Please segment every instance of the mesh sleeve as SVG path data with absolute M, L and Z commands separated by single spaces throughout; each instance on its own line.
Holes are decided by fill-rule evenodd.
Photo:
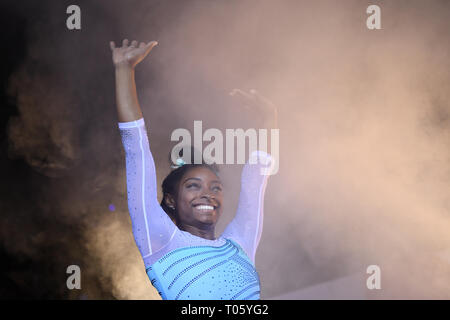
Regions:
M 268 154 L 262 151 L 256 151 L 251 154 L 249 161 L 244 166 L 241 178 L 241 188 L 236 215 L 226 228 L 223 234 L 224 238 L 230 238 L 236 241 L 244 250 L 254 264 L 256 250 L 260 240 L 263 226 L 263 217 L 264 195 L 268 179 L 270 170 L 274 163 L 274 159 Z
M 161 207 L 157 199 L 157 189 L 155 165 L 150 149 L 146 128 L 143 118 L 135 121 L 118 123 L 123 145 L 125 151 L 127 192 L 129 213 L 131 218 L 133 235 L 138 248 L 147 267 L 148 258 L 167 244 L 173 236 L 177 228 Z

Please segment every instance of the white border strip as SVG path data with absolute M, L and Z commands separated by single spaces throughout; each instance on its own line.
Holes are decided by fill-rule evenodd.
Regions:
M 147 236 L 148 245 L 149 249 L 149 253 L 151 256 L 152 252 L 149 231 L 148 227 L 147 216 L 145 200 L 145 160 L 142 137 L 141 128 L 138 128 L 139 135 L 140 141 L 141 156 L 142 164 L 142 201 L 144 218 Z M 142 122 L 143 124 L 143 120 L 142 118 Z
M 258 206 L 257 215 L 257 219 L 255 236 L 253 244 L 252 260 L 255 264 L 255 256 L 258 243 L 260 239 L 261 235 L 259 231 L 260 225 L 260 220 L 263 219 L 263 215 L 261 215 L 261 209 L 264 205 L 264 196 L 267 183 L 269 177 L 270 176 L 266 175 L 262 184 L 261 185 L 259 192 Z

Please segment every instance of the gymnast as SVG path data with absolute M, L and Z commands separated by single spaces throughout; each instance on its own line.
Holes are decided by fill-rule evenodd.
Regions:
M 115 72 L 118 125 L 125 153 L 128 206 L 134 238 L 143 259 L 147 274 L 152 284 L 158 291 L 162 299 L 175 300 L 251 300 L 260 299 L 260 281 L 255 266 L 255 254 L 261 235 L 263 224 L 263 214 L 264 194 L 269 174 L 261 174 L 263 168 L 273 166 L 273 157 L 262 151 L 253 152 L 243 169 L 241 179 L 241 188 L 236 215 L 219 238 L 215 234 L 215 226 L 222 213 L 223 201 L 223 187 L 215 164 L 187 162 L 179 157 L 172 170 L 162 183 L 162 201 L 158 203 L 155 165 L 150 149 L 146 128 L 137 96 L 134 74 L 135 66 L 143 60 L 156 45 L 156 41 L 145 43 L 124 39 L 121 47 L 116 47 L 114 41 L 110 42 Z M 260 94 L 253 90 L 250 94 L 236 88 L 231 94 L 238 94 L 247 98 Z

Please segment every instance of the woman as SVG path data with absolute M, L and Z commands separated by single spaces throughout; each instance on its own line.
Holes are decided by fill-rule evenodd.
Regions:
M 260 170 L 273 163 L 271 156 L 263 152 L 255 152 L 251 155 L 257 164 L 253 165 L 247 163 L 243 168 L 240 198 L 236 215 L 220 237 L 215 237 L 215 226 L 222 213 L 223 199 L 223 187 L 214 166 L 205 164 L 184 164 L 179 158 L 178 165 L 165 179 L 162 185 L 163 191 L 163 200 L 158 204 L 155 169 L 144 121 L 137 97 L 134 75 L 134 67 L 148 55 L 157 42 L 140 43 L 133 41 L 130 46 L 126 38 L 120 47 L 116 47 L 114 41 L 110 43 L 115 67 L 116 87 L 116 98 L 120 130 L 126 158 L 128 205 L 134 237 L 144 261 L 145 267 L 152 284 L 156 288 L 163 299 L 260 299 L 259 277 L 254 266 L 256 249 L 260 239 L 263 222 L 263 207 L 264 193 L 268 175 L 261 175 Z M 242 91 L 236 90 L 232 93 L 246 94 Z

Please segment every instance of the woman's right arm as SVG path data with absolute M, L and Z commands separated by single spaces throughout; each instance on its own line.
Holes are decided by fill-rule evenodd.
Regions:
M 113 41 L 110 42 L 110 46 L 113 54 L 113 61 L 115 68 L 116 100 L 117 109 L 119 122 L 127 122 L 137 120 L 143 117 L 138 101 L 135 80 L 135 75 L 134 70 L 137 64 L 145 58 L 157 43 L 156 40 L 148 43 L 141 42 L 139 46 L 137 41 L 132 41 L 131 45 L 128 45 L 128 41 L 126 38 L 122 43 L 122 47 L 116 47 Z
M 124 39 L 122 47 L 118 48 L 111 41 L 111 48 L 113 52 L 113 61 L 115 66 L 116 84 L 116 99 L 119 122 L 119 128 L 125 152 L 126 164 L 128 206 L 131 219 L 134 238 L 144 260 L 146 269 L 149 265 L 149 257 L 167 244 L 173 237 L 176 227 L 161 207 L 157 199 L 156 171 L 153 158 L 151 153 L 145 124 L 138 101 L 134 76 L 134 68 L 150 51 L 157 42 L 143 43 L 137 48 L 137 42 L 133 41 L 130 47 L 128 41 Z

